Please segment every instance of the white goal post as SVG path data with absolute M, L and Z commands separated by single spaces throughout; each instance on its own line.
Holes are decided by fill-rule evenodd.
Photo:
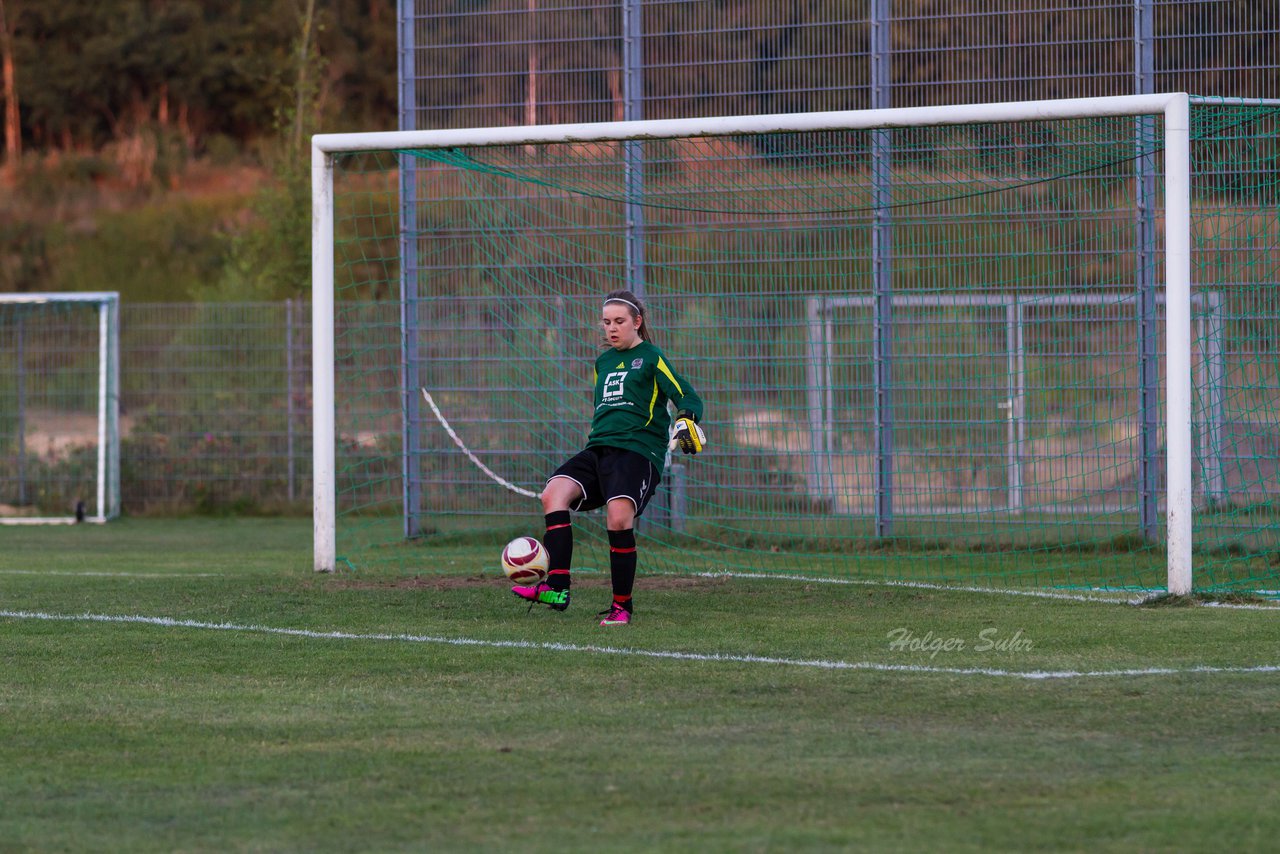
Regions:
M 0 322 L 5 332 L 0 354 L 9 382 L 5 387 L 7 415 L 0 432 L 4 453 L 13 463 L 5 479 L 7 494 L 0 501 L 13 511 L 0 514 L 0 524 L 61 524 L 81 521 L 102 523 L 120 514 L 119 353 L 119 294 L 112 292 L 59 293 L 0 294 Z M 87 451 L 91 456 L 88 466 L 76 464 L 75 457 Z
M 933 126 L 1118 117 L 1163 116 L 1164 229 L 1164 325 L 1166 346 L 1165 426 L 1167 574 L 1169 594 L 1187 594 L 1192 588 L 1192 444 L 1190 98 L 1184 93 L 777 115 L 445 130 L 316 135 L 312 140 L 313 258 L 314 571 L 333 572 L 336 564 L 335 312 L 334 155 L 357 152 L 648 140 L 796 132 L 891 129 Z

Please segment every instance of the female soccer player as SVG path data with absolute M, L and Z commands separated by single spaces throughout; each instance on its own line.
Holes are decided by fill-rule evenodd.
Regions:
M 632 594 L 636 568 L 636 543 L 633 526 L 655 491 L 661 475 L 671 427 L 666 401 L 671 400 L 677 406 L 674 439 L 684 453 L 695 454 L 705 446 L 705 435 L 697 423 L 702 418 L 702 401 L 688 381 L 672 369 L 659 348 L 652 343 L 644 303 L 626 290 L 610 293 L 603 302 L 601 323 L 608 348 L 596 359 L 594 379 L 594 412 L 586 448 L 558 468 L 548 480 L 541 497 L 546 523 L 544 542 L 549 556 L 548 578 L 534 586 L 513 586 L 515 596 L 562 611 L 570 604 L 570 568 L 573 542 L 570 510 L 585 511 L 606 506 L 613 599 L 600 626 L 628 625 L 633 612 Z

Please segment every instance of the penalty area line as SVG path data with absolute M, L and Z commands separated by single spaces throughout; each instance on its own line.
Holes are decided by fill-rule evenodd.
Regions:
M 868 587 L 882 587 L 928 590 L 945 592 L 973 593 L 1004 596 L 1018 596 L 1080 602 L 1112 604 L 1137 604 L 1143 599 L 1121 594 L 1092 596 L 1043 590 L 948 585 L 930 582 L 919 582 L 883 579 L 851 579 L 781 573 L 741 572 L 729 570 L 697 573 L 697 577 L 714 578 L 729 578 L 751 580 L 784 581 Z
M 918 582 L 897 580 L 836 578 L 786 573 L 743 572 L 727 570 L 693 573 L 693 577 L 796 582 L 852 586 L 897 588 L 1016 597 L 1038 598 L 1062 601 L 1138 606 L 1163 591 L 1152 589 L 1136 597 L 1120 591 L 1097 590 L 1098 595 L 1092 595 L 1044 590 L 951 585 L 929 582 Z M 1256 603 L 1224 603 L 1205 601 L 1197 603 L 1200 607 L 1215 607 L 1240 610 L 1280 611 L 1280 604 Z M 1269 594 L 1274 591 L 1255 591 L 1260 595 Z
M 508 641 L 392 633 L 361 633 L 285 628 L 249 624 L 221 623 L 140 615 L 74 614 L 0 610 L 0 618 L 60 622 L 91 622 L 111 624 L 137 624 L 162 627 L 264 634 L 308 639 L 415 643 L 461 647 L 585 653 L 695 662 L 767 665 L 825 670 L 960 676 L 980 676 L 1036 681 L 1171 675 L 1278 673 L 1280 665 L 1160 667 L 1107 670 L 1042 670 L 1022 671 L 992 668 L 971 668 L 816 659 L 805 659 L 724 653 L 701 653 L 554 642 Z

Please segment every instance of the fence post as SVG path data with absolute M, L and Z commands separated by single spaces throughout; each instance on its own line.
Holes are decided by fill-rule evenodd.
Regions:
M 1012 294 L 1005 307 L 1006 319 L 1006 349 L 1007 399 L 1004 405 L 1008 409 L 1006 430 L 1007 454 L 1007 506 L 1010 513 L 1022 513 L 1022 477 L 1021 468 L 1024 403 L 1022 394 L 1024 378 L 1023 326 L 1023 310 L 1017 294 Z
M 291 504 L 295 499 L 295 464 L 294 423 L 294 343 L 293 338 L 294 316 L 294 300 L 288 297 L 285 302 L 286 397 L 286 446 L 287 468 L 287 499 Z
M 645 217 L 641 202 L 644 191 L 643 143 L 638 140 L 628 140 L 623 143 L 626 192 L 625 214 L 626 281 L 630 290 L 638 296 L 645 297 Z M 639 121 L 644 119 L 643 41 L 642 0 L 624 0 L 622 12 L 623 32 L 623 121 Z
M 645 240 L 646 230 L 645 211 L 642 203 L 645 190 L 644 157 L 644 143 L 638 140 L 623 141 L 625 192 L 625 280 L 627 288 L 639 297 L 645 298 Z M 622 0 L 623 121 L 640 121 L 644 119 L 644 72 L 642 0 Z M 676 527 L 671 485 L 655 494 L 652 504 L 651 521 L 655 524 Z
M 26 376 L 24 323 L 22 307 L 19 305 L 16 315 L 17 417 L 16 430 L 17 438 L 18 485 L 17 506 L 26 506 L 26 459 L 25 430 L 26 413 L 25 390 L 25 380 Z
M 1156 183 L 1152 141 L 1154 130 L 1154 118 L 1145 116 L 1134 119 L 1135 175 L 1135 225 L 1137 240 L 1137 257 L 1135 261 L 1136 314 L 1139 355 L 1140 447 L 1138 488 L 1139 520 L 1143 538 L 1154 543 L 1160 539 L 1158 510 L 1159 500 L 1159 326 L 1155 277 L 1156 249 L 1155 205 Z M 1154 24 L 1151 0 L 1134 0 L 1134 94 L 1149 94 L 1154 91 Z
M 422 509 L 422 486 L 419 460 L 421 428 L 419 350 L 420 329 L 419 324 L 417 182 L 418 162 L 413 156 L 403 153 L 400 157 L 400 256 L 402 260 L 400 275 L 400 345 L 401 423 L 402 531 L 406 538 L 417 537 Z M 417 129 L 416 73 L 417 44 L 415 39 L 414 0 L 400 0 L 398 73 L 399 79 L 399 129 L 405 130 Z
M 892 242 L 891 185 L 892 138 L 890 130 L 874 131 L 872 145 L 872 162 L 874 221 L 871 245 L 874 295 L 873 328 L 873 368 L 874 426 L 876 453 L 875 502 L 875 536 L 890 537 L 893 529 L 894 443 L 892 370 L 893 312 L 892 287 Z M 874 110 L 891 107 L 891 68 L 892 56 L 890 0 L 873 0 L 871 27 L 871 105 Z

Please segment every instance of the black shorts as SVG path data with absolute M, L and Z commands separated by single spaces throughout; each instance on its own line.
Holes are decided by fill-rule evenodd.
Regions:
M 576 511 L 589 511 L 605 505 L 614 498 L 628 498 L 635 505 L 635 516 L 640 517 L 661 479 L 656 469 L 646 457 L 632 451 L 609 447 L 591 447 L 580 452 L 558 468 L 547 481 L 559 477 L 571 479 L 581 487 L 584 497 L 570 508 Z

